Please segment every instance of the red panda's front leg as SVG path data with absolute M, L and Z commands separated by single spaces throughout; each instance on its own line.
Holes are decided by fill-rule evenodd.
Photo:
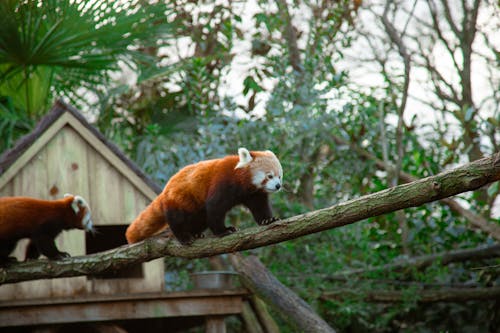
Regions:
M 60 259 L 70 257 L 69 253 L 59 251 L 56 246 L 54 238 L 56 238 L 46 234 L 41 233 L 33 236 L 29 245 L 26 252 L 26 256 L 25 260 L 32 259 L 37 259 L 41 254 L 45 255 L 48 259 Z
M 207 200 L 205 207 L 206 207 L 206 219 L 208 228 L 212 231 L 214 235 L 221 237 L 232 233 L 236 231 L 236 228 L 232 226 L 226 227 L 225 224 L 225 217 L 227 212 L 231 209 L 233 205 L 230 199 L 225 200 L 220 197 L 213 197 Z
M 269 197 L 267 193 L 256 193 L 247 198 L 243 203 L 251 212 L 253 216 L 255 221 L 260 225 L 264 225 L 269 224 L 275 221 L 279 220 L 279 218 L 273 217 L 271 206 L 269 201 Z

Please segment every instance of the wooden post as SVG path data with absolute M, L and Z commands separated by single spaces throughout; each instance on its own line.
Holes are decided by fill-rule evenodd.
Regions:
M 206 319 L 205 329 L 205 333 L 226 333 L 226 327 L 224 319 L 224 316 L 207 316 Z

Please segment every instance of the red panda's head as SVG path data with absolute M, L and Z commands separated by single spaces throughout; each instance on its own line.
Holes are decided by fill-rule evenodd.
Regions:
M 72 197 L 73 199 L 71 203 L 71 207 L 81 223 L 80 227 L 86 231 L 90 231 L 93 232 L 93 223 L 91 219 L 91 212 L 90 208 L 88 204 L 83 197 L 77 195 L 65 194 L 64 198 L 65 197 Z
M 238 148 L 239 161 L 235 167 L 236 169 L 243 168 L 248 168 L 251 177 L 251 181 L 253 185 L 262 190 L 269 193 L 272 193 L 280 190 L 282 186 L 283 171 L 280 162 L 274 153 L 268 150 L 266 151 L 254 151 L 250 152 L 245 148 Z

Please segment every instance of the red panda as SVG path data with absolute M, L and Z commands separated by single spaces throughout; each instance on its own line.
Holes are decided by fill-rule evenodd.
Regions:
M 278 219 L 272 216 L 268 195 L 281 189 L 283 172 L 278 158 L 270 151 L 254 151 L 250 152 L 245 148 L 240 148 L 237 155 L 231 155 L 223 158 L 203 161 L 184 167 L 169 180 L 161 194 L 131 223 L 126 232 L 127 243 L 136 243 L 163 230 L 168 226 L 176 238 L 183 244 L 189 244 L 208 228 L 217 236 L 223 236 L 235 232 L 234 226 L 226 227 L 224 223 L 225 215 L 232 207 L 241 204 L 249 208 L 255 221 L 259 224 L 268 224 Z
M 0 265 L 7 263 L 13 259 L 9 255 L 14 249 L 18 241 L 23 238 L 31 238 L 26 251 L 25 260 L 38 258 L 42 254 L 51 259 L 57 259 L 69 257 L 69 253 L 61 252 L 57 249 L 54 240 L 62 230 L 75 228 L 93 231 L 90 208 L 82 197 L 67 194 L 62 200 L 42 200 L 26 197 L 0 197 Z

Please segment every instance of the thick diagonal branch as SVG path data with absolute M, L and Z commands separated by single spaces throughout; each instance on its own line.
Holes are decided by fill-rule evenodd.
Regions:
M 223 253 L 228 253 L 260 247 L 300 237 L 306 235 L 350 224 L 371 217 L 393 212 L 397 210 L 417 206 L 468 191 L 472 191 L 492 182 L 500 180 L 500 154 L 493 155 L 440 174 L 358 198 L 323 209 L 285 219 L 266 226 L 252 227 L 221 238 L 209 238 L 198 240 L 189 246 L 183 246 L 173 239 L 158 237 L 154 237 L 140 243 L 86 256 L 75 257 L 57 261 L 48 261 L 42 260 L 17 264 L 0 270 L 0 284 L 45 278 L 67 277 L 100 273 L 109 270 L 115 270 L 131 265 L 165 256 L 175 256 L 189 258 L 207 257 Z
M 454 199 L 448 198 L 444 198 L 439 201 L 446 205 L 454 212 L 462 216 L 468 220 L 472 227 L 476 228 L 484 232 L 494 238 L 495 240 L 500 241 L 500 226 L 489 221 L 484 217 L 464 207 Z M 392 166 L 385 163 L 369 152 L 353 144 L 350 144 L 339 137 L 334 136 L 333 139 L 337 144 L 349 146 L 354 151 L 362 158 L 372 161 L 379 169 L 391 172 L 394 170 L 386 170 Z M 419 178 L 417 178 L 400 170 L 399 175 L 401 181 L 408 183 L 416 181 Z

